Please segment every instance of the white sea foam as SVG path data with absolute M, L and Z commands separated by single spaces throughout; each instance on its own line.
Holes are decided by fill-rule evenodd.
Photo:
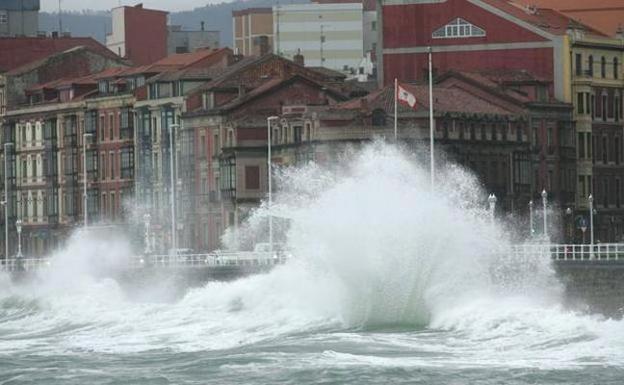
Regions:
M 160 350 L 191 351 L 238 348 L 261 342 L 274 345 L 297 344 L 318 352 L 319 363 L 379 365 L 384 366 L 539 366 L 565 367 L 592 363 L 624 365 L 624 323 L 573 313 L 560 306 L 560 289 L 547 260 L 524 266 L 499 253 L 510 243 L 501 223 L 491 223 L 484 204 L 485 193 L 473 177 L 460 167 L 449 165 L 439 172 L 435 193 L 430 190 L 428 172 L 409 154 L 379 142 L 363 149 L 341 167 L 330 170 L 316 165 L 282 171 L 274 211 L 276 215 L 289 217 L 290 227 L 277 237 L 286 240 L 296 258 L 271 272 L 227 283 L 214 282 L 190 291 L 176 303 L 130 301 L 115 280 L 98 278 L 96 261 L 111 258 L 121 262 L 129 253 L 128 243 L 77 236 L 55 258 L 56 269 L 28 287 L 19 287 L 0 278 L 0 308 L 3 322 L 0 328 L 0 351 L 75 352 L 92 351 L 116 353 Z M 237 239 L 262 240 L 266 223 L 266 207 L 253 213 Z M 394 350 L 403 352 L 400 356 L 376 357 L 376 353 Z M 10 313 L 17 308 L 29 308 L 22 314 Z M 339 351 L 341 347 L 359 352 Z

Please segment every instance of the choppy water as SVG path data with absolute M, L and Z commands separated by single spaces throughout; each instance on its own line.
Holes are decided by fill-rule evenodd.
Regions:
M 483 193 L 470 175 L 451 166 L 444 171 L 436 197 L 429 193 L 426 174 L 409 157 L 379 144 L 356 156 L 355 167 L 332 172 L 313 167 L 284 173 L 278 211 L 289 215 L 292 221 L 287 240 L 297 258 L 269 273 L 227 283 L 212 282 L 171 301 L 166 295 L 167 287 L 146 287 L 141 295 L 131 295 L 116 280 L 99 278 L 92 273 L 97 260 L 122 259 L 127 249 L 123 243 L 77 237 L 55 257 L 57 267 L 34 282 L 17 284 L 0 275 L 0 384 L 378 384 L 382 383 L 465 384 L 616 384 L 624 382 L 624 322 L 569 311 L 561 305 L 561 289 L 547 261 L 517 262 L 493 252 L 508 243 L 502 224 L 491 224 L 482 208 Z M 233 237 L 241 243 L 262 235 L 263 221 L 261 211 L 253 214 L 243 232 Z

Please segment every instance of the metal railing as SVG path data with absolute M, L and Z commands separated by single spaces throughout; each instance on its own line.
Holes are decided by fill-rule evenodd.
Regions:
M 130 257 L 124 267 L 131 269 L 137 269 L 153 267 L 162 268 L 196 268 L 243 267 L 256 268 L 276 266 L 284 263 L 291 257 L 285 253 L 249 252 L 217 252 L 198 254 L 164 255 L 156 254 Z M 624 261 L 624 244 L 596 244 L 592 246 L 587 244 L 524 244 L 512 245 L 508 255 L 513 259 L 526 260 L 548 258 L 557 261 Z M 22 271 L 34 271 L 48 269 L 55 265 L 54 260 L 47 258 L 13 258 L 5 260 L 0 260 L 0 270 L 11 272 Z

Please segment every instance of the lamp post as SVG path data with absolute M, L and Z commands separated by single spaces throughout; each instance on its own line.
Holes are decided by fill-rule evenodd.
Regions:
M 548 195 L 546 191 L 547 190 L 543 190 L 541 194 L 542 198 L 543 208 L 543 231 L 544 241 L 548 240 L 547 221 L 547 199 Z
M 276 116 L 271 116 L 267 118 L 267 147 L 268 154 L 267 158 L 268 174 L 268 198 L 269 220 L 269 252 L 273 255 L 273 225 L 271 209 L 272 207 L 272 162 L 271 147 L 272 143 L 271 126 L 271 122 L 280 119 Z
M 13 143 L 5 143 L 4 146 L 4 199 L 2 202 L 4 206 L 5 210 L 5 219 L 4 223 L 5 229 L 5 259 L 8 259 L 9 255 L 9 240 L 8 219 L 9 203 L 8 196 L 9 198 L 8 189 L 8 155 L 9 147 L 13 145 Z
M 171 189 L 170 193 L 171 207 L 171 226 L 172 248 L 172 252 L 174 256 L 177 256 L 177 247 L 176 224 L 175 192 L 176 184 L 175 186 L 174 163 L 174 159 L 175 153 L 173 137 L 174 132 L 174 128 L 178 130 L 179 125 L 174 123 L 174 124 L 169 125 L 169 133 L 170 155 L 170 183 Z
M 145 213 L 143 217 L 144 221 L 144 239 L 145 245 L 144 250 L 144 254 L 147 255 L 151 253 L 150 236 L 150 228 L 151 216 L 149 213 Z
M 88 205 L 87 184 L 88 180 L 87 173 L 87 161 L 86 154 L 87 142 L 87 138 L 93 137 L 91 133 L 84 133 L 83 136 L 83 219 L 84 217 L 83 224 L 84 228 L 86 229 L 88 225 Z
M 590 258 L 593 259 L 594 237 L 594 230 L 593 217 L 594 213 L 593 206 L 593 196 L 591 193 L 588 198 L 589 205 L 590 225 Z
M 566 216 L 567 220 L 567 235 L 568 243 L 574 243 L 572 217 L 573 211 L 569 206 L 565 211 Z
M 22 224 L 22 220 L 20 219 L 19 218 L 16 222 L 16 226 L 18 238 L 18 245 L 17 258 L 22 258 L 21 245 L 21 240 Z
M 530 238 L 532 238 L 534 234 L 534 226 L 533 215 L 534 205 L 533 200 L 530 200 L 528 205 L 529 207 L 529 222 Z
M 489 208 L 490 216 L 490 220 L 493 224 L 494 221 L 495 215 L 495 209 L 497 201 L 497 199 L 495 195 L 494 194 L 490 194 L 488 198 Z

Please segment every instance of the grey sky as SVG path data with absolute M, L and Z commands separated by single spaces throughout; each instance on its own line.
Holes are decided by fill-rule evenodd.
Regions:
M 160 9 L 170 11 L 190 10 L 196 7 L 200 7 L 210 3 L 222 2 L 222 0 L 130 0 L 61 0 L 61 6 L 63 10 L 79 11 L 84 9 L 105 10 L 121 5 L 134 5 L 139 3 L 143 3 L 145 8 Z M 59 0 L 41 0 L 41 11 L 55 12 L 58 10 Z

